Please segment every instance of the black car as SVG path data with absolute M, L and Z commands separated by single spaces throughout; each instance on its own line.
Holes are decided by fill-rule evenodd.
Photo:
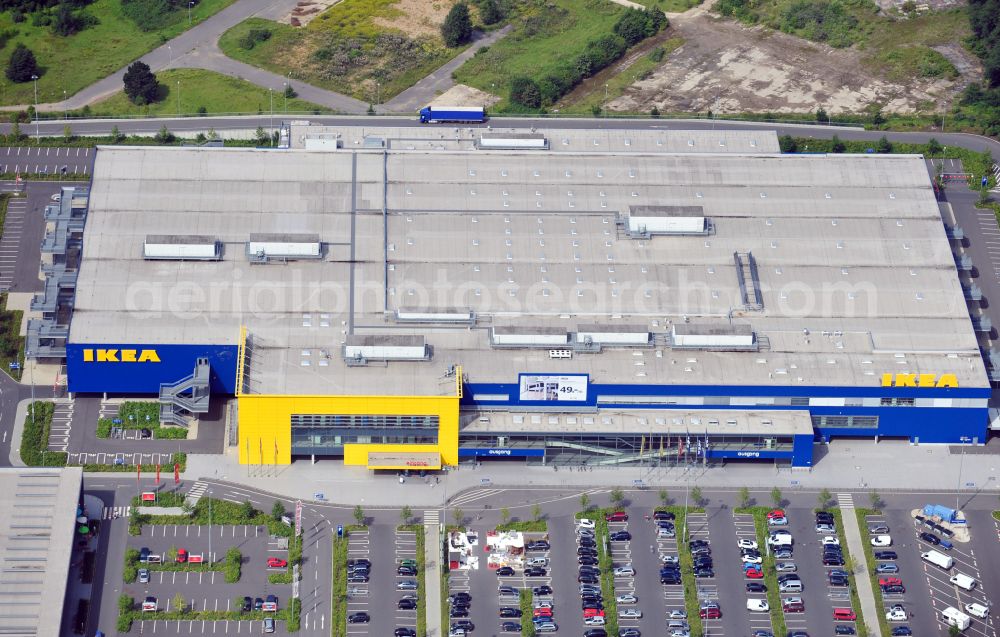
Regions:
M 577 556 L 592 556 L 597 557 L 597 552 L 595 547 L 579 547 L 577 550 Z
M 597 565 L 599 562 L 598 558 L 588 555 L 578 556 L 578 565 Z
M 659 528 L 672 530 L 676 527 L 673 522 L 668 520 L 658 520 L 655 525 Z
M 547 569 L 540 567 L 531 567 L 526 569 L 524 573 L 526 577 L 543 577 L 547 575 Z
M 675 514 L 671 512 L 665 511 L 655 511 L 653 514 L 653 519 L 657 521 L 664 520 L 675 520 Z
M 884 594 L 905 594 L 905 587 L 902 585 L 888 585 L 886 586 L 880 586 L 881 589 Z
M 627 541 L 631 540 L 631 534 L 627 531 L 618 531 L 610 534 L 609 539 L 612 541 Z
M 912 630 L 907 626 L 897 626 L 892 629 L 891 633 L 892 637 L 905 637 L 912 636 Z
M 694 568 L 694 576 L 697 578 L 710 578 L 714 577 L 714 573 L 713 569 L 709 567 L 703 568 Z
M 513 568 L 508 566 L 504 566 L 497 569 L 496 574 L 499 577 L 509 576 L 513 576 L 515 573 Z
M 844 566 L 845 562 L 843 558 L 839 556 L 824 556 L 821 563 L 825 566 Z
M 552 595 L 553 590 L 550 586 L 546 585 L 537 586 L 532 589 L 534 595 L 538 596 L 541 595 Z
M 829 584 L 832 586 L 836 586 L 840 587 L 849 585 L 849 579 L 846 577 L 838 575 L 831 575 L 829 578 Z
M 586 610 L 590 609 L 597 610 L 604 610 L 603 602 L 593 601 L 582 601 L 581 604 L 581 610 Z
M 408 566 L 401 566 L 397 568 L 397 575 L 402 576 L 410 576 L 408 577 L 416 576 L 416 569 Z
M 394 630 L 394 637 L 416 637 L 416 633 L 415 629 L 408 628 L 404 627 L 399 627 Z
M 526 545 L 526 550 L 533 551 L 545 551 L 551 549 L 549 542 L 544 540 L 538 540 L 530 542 Z
M 152 432 L 149 428 L 144 428 L 140 430 L 140 438 L 143 439 L 148 439 L 152 438 Z
M 597 576 L 586 574 L 582 574 L 578 576 L 578 583 L 585 584 L 599 584 L 599 579 Z
M 264 601 L 263 599 L 258 597 L 254 599 L 254 610 L 258 611 L 262 610 L 263 605 Z
M 783 582 L 792 581 L 798 581 L 802 578 L 796 573 L 783 573 L 785 574 L 778 575 L 777 579 L 779 583 Z
M 499 616 L 505 618 L 522 617 L 522 612 L 519 608 L 509 607 L 501 607 L 499 610 Z
M 243 612 L 248 612 L 252 610 L 253 602 L 251 597 L 245 596 L 242 601 L 241 610 Z
M 693 562 L 693 566 L 696 568 L 700 566 L 713 566 L 713 558 L 706 556 L 702 556 L 694 559 Z
M 588 537 L 580 537 L 578 543 L 579 547 L 583 547 L 596 548 L 596 541 Z
M 926 532 L 922 532 L 918 535 L 920 539 L 927 543 L 935 546 L 940 545 L 941 541 L 937 536 L 931 533 Z
M 409 598 L 403 598 L 399 600 L 398 599 L 397 608 L 401 610 L 415 610 L 417 607 L 417 603 L 415 599 Z M 452 609 L 463 607 L 460 605 L 453 605 Z
M 693 555 L 711 555 L 711 550 L 709 546 L 697 546 L 691 548 L 690 551 Z
M 847 625 L 835 625 L 835 635 L 855 635 L 856 633 L 854 627 Z
M 449 601 L 454 604 L 455 603 L 463 603 L 467 604 L 472 601 L 471 594 L 467 592 L 459 592 L 453 594 L 449 596 Z
M 600 628 L 594 628 L 588 630 L 584 632 L 584 637 L 607 637 L 606 629 Z
M 679 573 L 674 576 L 661 576 L 660 581 L 661 585 L 681 585 L 681 577 Z
M 509 622 L 502 622 L 501 627 L 502 632 L 509 632 L 520 633 L 522 628 L 520 623 L 507 621 Z
M 469 611 L 471 607 L 469 604 L 463 603 L 456 603 L 449 607 L 453 610 Z
M 350 624 L 367 623 L 371 622 L 370 621 L 370 615 L 366 612 L 357 612 L 349 615 L 346 621 Z
M 891 561 L 897 559 L 897 552 L 890 550 L 884 551 L 875 551 L 874 556 L 875 560 L 886 561 Z
M 460 620 L 458 621 L 451 622 L 450 628 L 453 630 L 460 629 L 467 631 L 471 631 L 474 630 L 475 626 L 472 621 L 466 620 Z
M 498 594 L 502 596 L 519 596 L 518 590 L 511 586 L 498 586 Z
M 352 559 L 348 560 L 347 565 L 349 569 L 353 567 L 359 566 L 363 566 L 370 569 L 372 564 L 370 560 L 366 558 L 361 558 L 357 559 Z
M 348 576 L 347 581 L 349 583 L 368 583 L 370 578 L 366 575 L 352 574 Z
M 693 549 L 696 547 L 705 546 L 709 546 L 709 542 L 706 540 L 697 539 L 689 541 L 689 549 Z
M 767 588 L 765 584 L 758 582 L 749 582 L 745 585 L 747 593 L 767 593 Z
M 470 616 L 469 609 L 468 607 L 460 606 L 453 606 L 448 613 L 451 618 L 466 618 Z

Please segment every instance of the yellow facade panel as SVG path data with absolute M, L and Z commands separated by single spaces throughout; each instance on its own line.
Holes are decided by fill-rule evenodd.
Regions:
M 458 461 L 458 424 L 459 398 L 455 396 L 380 396 L 244 395 L 237 396 L 238 404 L 239 457 L 241 464 L 291 464 L 291 418 L 292 414 L 331 415 L 437 415 L 439 420 L 438 445 L 416 444 L 345 444 L 344 462 L 348 465 L 368 466 L 368 452 L 404 453 L 409 452 L 438 452 L 443 465 L 456 465 Z

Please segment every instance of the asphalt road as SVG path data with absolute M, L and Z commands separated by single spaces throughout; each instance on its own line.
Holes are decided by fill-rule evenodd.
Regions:
M 778 134 L 828 139 L 835 134 L 846 140 L 877 140 L 884 135 L 892 141 L 923 143 L 934 137 L 944 146 L 958 146 L 978 152 L 991 151 L 995 157 L 1000 158 L 1000 141 L 982 136 L 962 133 L 865 131 L 861 129 L 830 126 L 787 124 L 720 120 L 614 119 L 588 118 L 517 118 L 496 117 L 480 127 L 510 128 L 573 129 L 587 128 L 699 130 L 719 128 L 738 129 L 764 128 L 776 130 Z M 311 115 L 285 116 L 272 118 L 266 115 L 241 117 L 167 118 L 133 120 L 71 120 L 74 133 L 89 135 L 108 134 L 115 125 L 125 134 L 153 134 L 165 125 L 174 133 L 207 131 L 210 127 L 219 130 L 255 129 L 261 126 L 267 127 L 281 119 L 303 119 L 328 125 L 414 127 L 424 126 L 414 117 L 315 116 Z M 42 121 L 38 127 L 42 135 L 61 136 L 65 120 Z M 10 124 L 1 124 L 0 131 L 9 132 Z M 440 125 L 446 129 L 454 126 Z

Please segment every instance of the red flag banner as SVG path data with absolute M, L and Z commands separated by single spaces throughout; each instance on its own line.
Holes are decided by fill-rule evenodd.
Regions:
M 180 480 L 179 475 L 179 464 L 175 462 L 174 469 L 174 478 L 175 484 L 179 484 Z
M 156 477 L 155 484 L 158 486 L 160 483 L 160 477 L 161 465 L 157 463 L 156 468 Z

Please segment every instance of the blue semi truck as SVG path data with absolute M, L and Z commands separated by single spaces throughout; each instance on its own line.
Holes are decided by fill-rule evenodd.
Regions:
M 486 119 L 485 108 L 479 107 L 447 106 L 438 107 L 428 106 L 420 110 L 420 123 L 449 122 L 476 123 L 483 123 Z

